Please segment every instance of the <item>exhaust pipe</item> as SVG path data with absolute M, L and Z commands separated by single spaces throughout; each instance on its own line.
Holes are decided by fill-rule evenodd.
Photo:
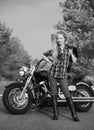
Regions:
M 72 97 L 73 102 L 94 102 L 94 97 Z M 66 99 L 64 98 L 60 99 L 57 99 L 59 103 L 60 102 L 66 102 Z

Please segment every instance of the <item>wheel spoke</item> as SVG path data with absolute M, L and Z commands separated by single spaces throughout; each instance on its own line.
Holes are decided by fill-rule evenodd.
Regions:
M 20 109 L 20 110 L 24 108 L 25 108 L 28 102 L 28 97 L 26 92 L 24 96 L 22 99 L 19 98 L 21 93 L 22 92 L 20 88 L 14 88 L 14 90 L 13 88 L 11 92 L 10 90 L 10 93 L 8 97 L 9 102 L 11 106 L 15 109 Z
M 86 95 L 87 94 L 83 93 L 83 91 L 78 91 L 77 94 L 78 92 L 79 96 L 86 97 Z
M 78 97 L 89 97 L 89 95 L 87 91 L 82 89 L 78 89 L 77 91 L 78 95 Z M 82 102 L 84 103 L 79 103 L 79 105 L 82 105 L 80 106 L 85 107 L 89 105 L 89 102 Z

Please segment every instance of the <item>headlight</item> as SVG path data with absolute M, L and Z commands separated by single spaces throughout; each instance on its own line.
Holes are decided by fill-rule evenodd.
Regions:
M 22 70 L 20 70 L 19 75 L 22 76 L 26 73 Z
M 24 66 L 23 65 L 21 69 L 20 67 L 19 75 L 21 76 L 25 76 L 23 75 L 28 71 L 28 67 Z

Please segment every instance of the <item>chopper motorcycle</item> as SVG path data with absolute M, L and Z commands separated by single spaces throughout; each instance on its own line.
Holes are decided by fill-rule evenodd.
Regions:
M 46 102 L 44 101 L 49 101 L 45 99 L 51 99 L 50 87 L 49 80 L 49 74 L 47 70 L 39 69 L 38 69 L 41 62 L 45 61 L 44 65 L 41 66 L 43 67 L 47 62 L 51 63 L 51 61 L 45 56 L 43 56 L 41 60 L 36 63 L 38 64 L 33 65 L 32 64 L 30 68 L 22 67 L 20 70 L 20 77 L 18 81 L 10 84 L 7 86 L 5 88 L 3 95 L 3 103 L 8 112 L 12 114 L 22 114 L 26 113 L 29 109 L 33 109 L 37 107 L 41 108 Z M 83 78 L 85 76 L 79 76 L 81 77 L 75 76 L 72 79 L 70 75 L 68 77 L 68 81 L 69 85 L 68 87 L 74 102 L 76 110 L 82 112 L 86 112 L 90 110 L 93 104 L 94 98 L 94 87 L 92 82 L 90 81 L 84 81 Z M 62 93 L 58 83 L 57 82 L 58 88 L 58 97 L 57 101 L 60 102 L 66 102 L 66 100 L 63 93 Z

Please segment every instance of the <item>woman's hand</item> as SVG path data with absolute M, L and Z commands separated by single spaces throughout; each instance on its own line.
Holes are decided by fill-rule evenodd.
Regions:
M 72 54 L 73 54 L 73 49 L 69 49 L 69 53 Z
M 72 60 L 75 64 L 77 60 L 78 59 L 74 56 L 73 52 L 73 49 L 69 49 L 69 52 L 72 58 Z

